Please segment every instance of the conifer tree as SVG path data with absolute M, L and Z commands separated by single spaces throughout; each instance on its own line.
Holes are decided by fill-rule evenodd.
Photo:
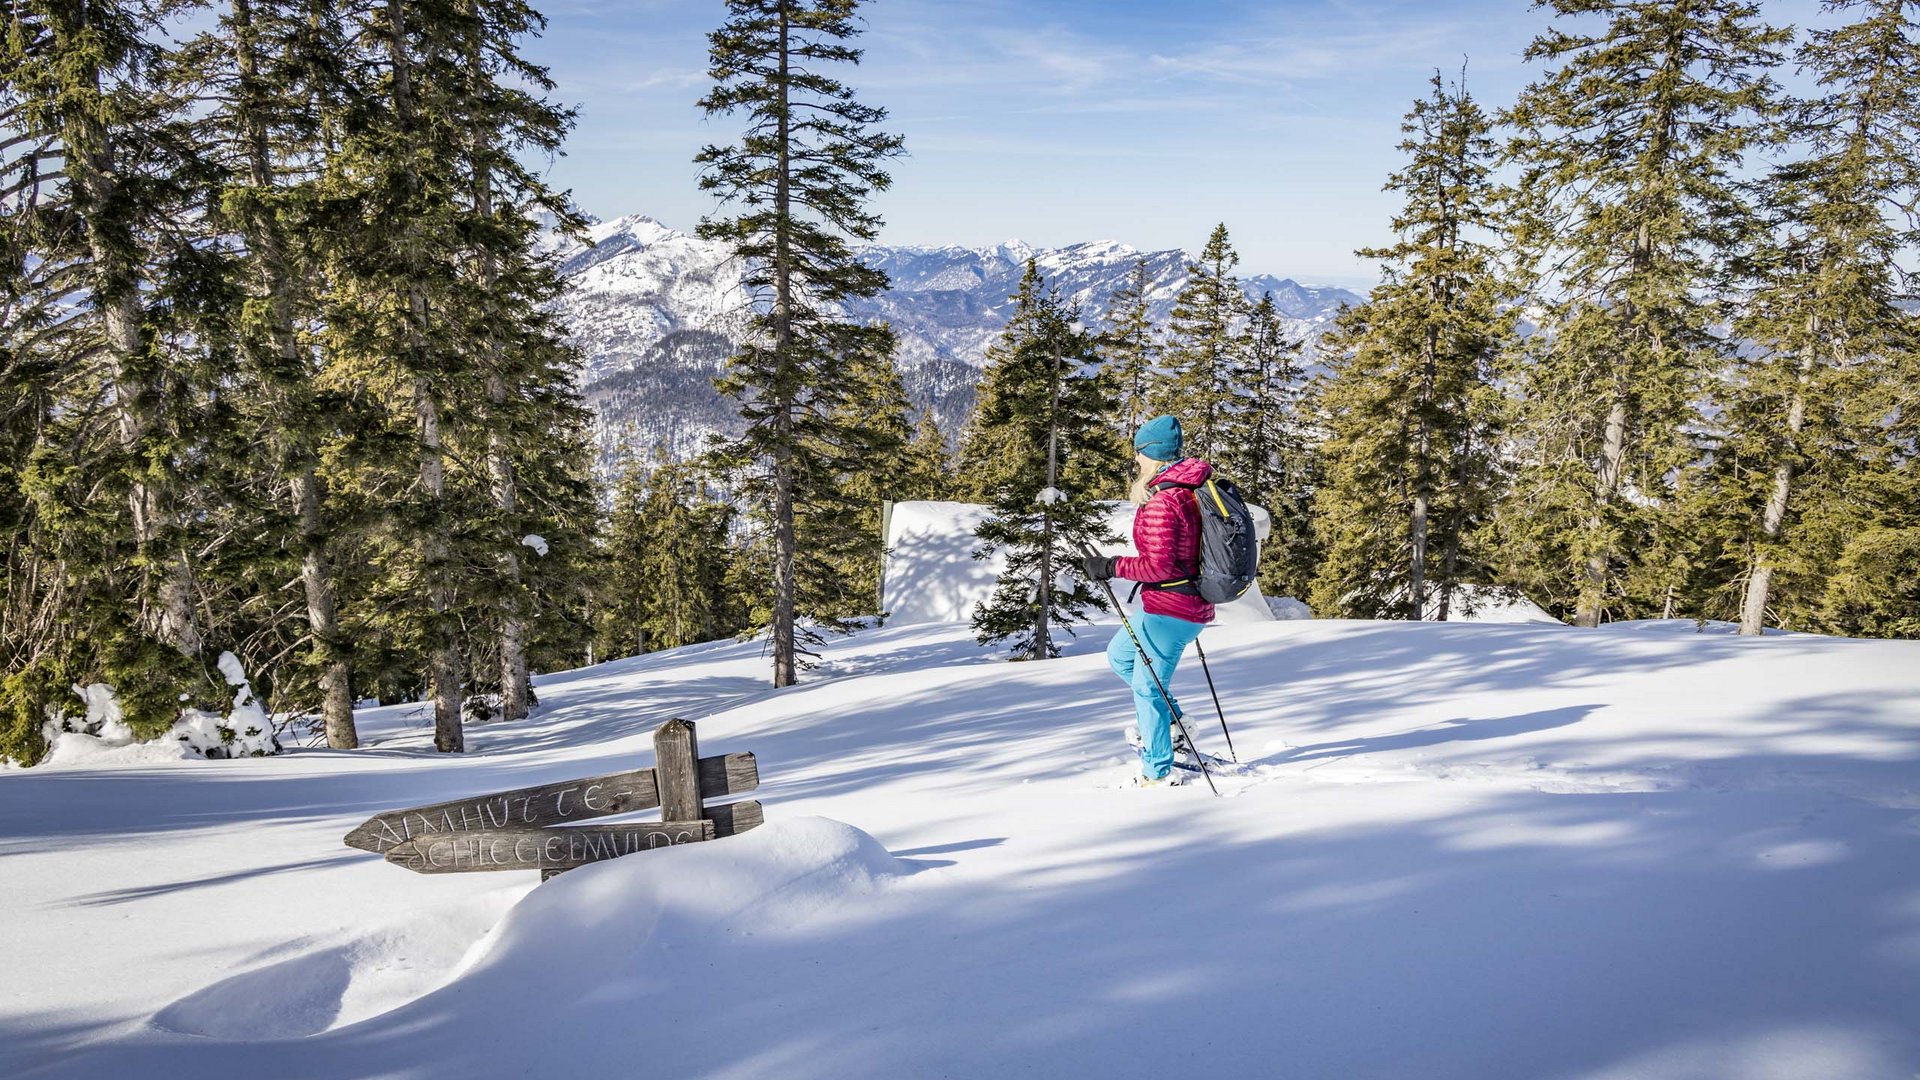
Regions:
M 584 552 L 588 507 L 583 416 L 569 378 L 573 361 L 547 308 L 560 287 L 553 266 L 533 253 L 536 210 L 573 220 L 564 201 L 516 162 L 516 151 L 555 148 L 569 118 L 539 98 L 546 74 L 518 57 L 517 42 L 539 28 L 539 18 L 515 0 L 385 0 L 356 20 L 351 45 L 364 60 L 323 185 L 329 214 L 387 225 L 330 231 L 324 304 L 330 381 L 369 395 L 382 419 L 352 433 L 351 497 L 388 509 L 367 556 L 380 571 L 366 599 L 380 614 L 370 629 L 423 656 L 435 704 L 436 748 L 460 751 L 468 687 L 498 690 L 507 709 L 525 707 L 525 629 L 534 604 L 523 536 L 540 534 L 552 546 Z
M 724 626 L 723 583 L 728 561 L 727 537 L 732 509 L 704 493 L 695 466 L 658 459 L 647 483 L 640 511 L 642 540 L 637 569 L 642 630 L 648 651 L 669 648 L 715 639 L 731 628 Z
M 1162 348 L 1151 314 L 1151 285 L 1146 258 L 1137 259 L 1124 284 L 1112 294 L 1105 313 L 1100 344 L 1105 360 L 1102 373 L 1109 381 L 1116 404 L 1116 435 L 1123 447 L 1130 447 L 1134 432 L 1153 415 L 1150 398 L 1155 387 Z M 1119 475 L 1114 478 L 1115 497 L 1121 497 L 1132 480 L 1130 458 L 1127 454 Z
M 877 130 L 887 113 L 857 101 L 851 88 L 826 73 L 832 66 L 857 64 L 861 51 L 845 43 L 858 34 L 858 0 L 728 0 L 729 21 L 710 35 L 710 73 L 715 86 L 699 104 L 709 116 L 745 113 L 748 127 L 737 145 L 706 147 L 700 154 L 701 188 L 741 207 L 735 216 L 702 220 L 700 235 L 729 243 L 749 268 L 744 282 L 759 298 L 752 337 L 731 360 L 719 387 L 739 402 L 746 432 L 733 449 L 734 460 L 753 466 L 744 492 L 763 516 L 772 557 L 770 615 L 775 687 L 791 685 L 796 679 L 796 627 L 803 573 L 831 574 L 831 559 L 806 563 L 796 522 L 799 506 L 823 507 L 849 470 L 841 459 L 857 438 L 831 419 L 848 391 L 845 371 L 851 357 L 891 352 L 890 330 L 845 322 L 834 306 L 845 299 L 875 295 L 886 287 L 886 275 L 857 261 L 850 242 L 873 240 L 881 220 L 864 206 L 868 197 L 891 183 L 882 163 L 903 150 L 901 138 Z
M 833 488 L 838 497 L 828 507 L 808 506 L 799 512 L 805 523 L 800 531 L 808 547 L 821 551 L 833 567 L 822 579 L 832 585 L 836 601 L 813 605 L 816 616 L 830 613 L 844 619 L 877 612 L 884 539 L 882 532 L 883 503 L 902 496 L 897 489 L 909 471 L 909 447 L 914 434 L 907 421 L 911 407 L 898 369 L 890 352 L 855 357 L 847 368 L 848 392 L 830 417 L 833 426 L 847 435 L 846 473 Z M 824 509 L 839 509 L 844 516 L 844 533 L 832 536 L 821 528 Z
M 953 460 L 945 433 L 940 428 L 931 408 L 922 411 L 912 437 L 904 451 L 903 469 L 893 490 L 895 501 L 916 500 L 944 500 L 953 497 L 956 482 L 953 472 Z
M 1252 309 L 1227 372 L 1235 398 L 1222 423 L 1223 448 L 1215 464 L 1237 485 L 1245 498 L 1268 511 L 1272 528 L 1261 549 L 1260 583 L 1274 595 L 1304 595 L 1318 560 L 1318 545 L 1312 528 L 1315 472 L 1302 401 L 1307 383 L 1299 359 L 1301 341 L 1289 339 L 1270 291 Z
M 1084 547 L 1108 541 L 1104 509 L 1089 491 L 1118 468 L 1110 424 L 1112 403 L 1098 374 L 1099 356 L 1094 338 L 1075 325 L 1076 314 L 1043 281 L 1031 259 L 1015 298 L 1015 311 L 999 339 L 990 347 L 979 400 L 962 453 L 962 483 L 991 504 L 992 516 L 979 527 L 978 559 L 1003 550 L 1007 564 L 990 597 L 976 611 L 971 622 L 982 645 L 1012 639 L 1015 659 L 1040 659 L 1059 655 L 1055 629 L 1084 621 L 1088 607 L 1105 610 L 1104 600 L 1076 573 L 1062 579 Z
M 1515 437 L 1522 458 L 1503 519 L 1504 558 L 1521 584 L 1584 627 L 1646 608 L 1645 598 L 1625 594 L 1636 551 L 1647 548 L 1667 517 L 1671 480 L 1693 455 L 1685 431 L 1695 417 L 1705 374 L 1723 361 L 1727 347 L 1709 331 L 1717 318 L 1708 298 L 1724 279 L 1727 252 L 1746 213 L 1734 178 L 1772 110 L 1775 89 L 1767 74 L 1788 35 L 1760 22 L 1755 4 L 1737 0 L 1543 0 L 1565 22 L 1537 36 L 1525 56 L 1558 65 L 1524 90 L 1503 119 L 1516 131 L 1509 148 L 1524 198 L 1514 237 L 1552 294 L 1543 298 L 1544 324 L 1529 341 L 1518 377 L 1521 400 Z
M 342 230 L 331 236 L 326 346 L 336 362 L 331 377 L 368 386 L 384 415 L 378 430 L 356 436 L 380 458 L 367 460 L 356 493 L 370 503 L 395 507 L 373 560 L 382 572 L 377 594 L 383 621 L 399 641 L 417 642 L 425 661 L 435 717 L 434 747 L 443 752 L 463 751 L 467 660 L 460 636 L 462 571 L 474 563 L 458 525 L 479 495 L 468 472 L 448 473 L 452 426 L 478 409 L 472 388 L 485 377 L 454 322 L 435 301 L 449 298 L 460 275 L 459 169 L 464 134 L 453 107 L 469 22 L 450 0 L 386 0 L 356 20 L 353 45 L 364 62 L 365 92 L 350 99 L 338 151 L 329 157 L 328 196 L 347 205 L 336 212 L 383 224 L 380 229 Z
M 1322 357 L 1329 369 L 1314 405 L 1327 434 L 1320 451 L 1326 478 L 1315 504 L 1328 555 L 1313 588 L 1312 607 L 1323 616 L 1447 618 L 1458 584 L 1485 575 L 1484 524 L 1497 492 L 1494 446 L 1498 413 L 1493 366 L 1512 333 L 1494 229 L 1496 190 L 1490 173 L 1494 151 L 1488 119 L 1463 86 L 1447 87 L 1436 73 L 1429 96 L 1416 101 L 1403 122 L 1405 165 L 1385 186 L 1402 194 L 1405 204 L 1394 219 L 1395 244 L 1358 253 L 1381 261 L 1384 280 L 1365 303 L 1341 313 L 1334 332 L 1323 339 Z
M 1797 53 L 1800 67 L 1817 81 L 1817 96 L 1793 103 L 1782 134 L 1805 151 L 1775 168 L 1759 188 L 1768 226 L 1751 261 L 1756 289 L 1735 331 L 1760 347 L 1741 354 L 1722 393 L 1724 438 L 1715 449 L 1716 498 L 1744 512 L 1736 534 L 1743 557 L 1740 633 L 1760 634 L 1774 602 L 1776 622 L 1807 627 L 1816 619 L 1826 580 L 1855 529 L 1880 523 L 1860 513 L 1870 501 L 1859 488 L 1887 438 L 1888 421 L 1899 412 L 1874 388 L 1898 379 L 1898 359 L 1920 343 L 1900 302 L 1908 297 L 1895 258 L 1920 240 L 1911 217 L 1887 215 L 1886 208 L 1912 206 L 1920 196 L 1920 30 L 1904 0 L 1835 0 L 1826 10 L 1856 16 L 1850 24 L 1813 31 Z
M 1165 370 L 1153 395 L 1152 413 L 1169 413 L 1181 419 L 1189 455 L 1213 460 L 1226 448 L 1226 421 L 1234 406 L 1232 371 L 1239 345 L 1238 330 L 1250 308 L 1234 271 L 1239 261 L 1224 224 L 1218 224 L 1212 232 L 1197 261 L 1188 265 L 1188 278 L 1174 301 L 1162 354 Z
M 637 458 L 628 459 L 615 480 L 610 511 L 601 542 L 601 587 L 597 589 L 594 616 L 596 657 L 609 661 L 646 651 L 645 628 L 647 594 L 651 586 L 644 567 L 650 538 L 645 516 L 650 468 Z M 655 451 L 655 468 L 664 456 L 664 451 Z
M 520 0 L 489 0 L 470 4 L 472 20 L 463 33 L 464 81 L 452 101 L 467 132 L 461 162 L 467 183 L 463 287 L 456 292 L 465 337 L 472 341 L 484 382 L 487 477 L 493 506 L 488 514 L 495 571 L 483 592 L 497 639 L 485 651 L 496 655 L 502 720 L 524 718 L 532 700 L 528 658 L 530 623 L 542 589 L 522 539 L 531 532 L 552 539 L 557 531 L 580 532 L 577 523 L 591 518 L 592 492 L 585 477 L 587 416 L 575 389 L 576 359 L 552 310 L 564 286 L 552 259 L 537 252 L 537 214 L 575 233 L 586 224 L 567 199 L 521 162 L 528 153 L 557 154 L 573 116 L 538 95 L 554 87 L 545 69 L 524 60 L 517 42 L 543 28 L 544 20 Z
M 0 333 L 8 407 L 21 422 L 8 483 L 14 501 L 6 514 L 26 526 L 11 544 L 6 584 L 7 706 L 20 741 L 3 749 L 32 758 L 45 710 L 66 708 L 74 682 L 111 682 L 135 731 L 155 735 L 207 693 L 203 618 L 195 603 L 195 561 L 207 520 L 190 501 L 200 460 L 190 450 L 205 429 L 211 392 L 227 359 L 218 319 L 226 304 L 221 255 L 206 244 L 204 204 L 195 203 L 206 168 L 186 126 L 191 107 L 165 81 L 172 59 L 149 6 L 103 0 L 56 3 L 22 1 L 10 6 L 0 48 L 0 209 L 5 214 L 7 318 Z
M 218 221 L 241 240 L 232 271 L 244 299 L 235 318 L 235 341 L 243 362 L 235 396 L 246 427 L 263 434 L 226 461 L 226 469 L 257 484 L 256 507 L 262 531 L 289 538 L 305 600 L 307 639 L 327 744 L 336 750 L 356 747 L 350 645 L 340 621 L 334 526 L 319 456 L 348 401 L 320 391 L 317 324 L 319 260 L 310 236 L 328 225 L 317 218 L 323 132 L 348 87 L 341 66 L 345 45 L 331 0 L 232 0 L 215 30 L 196 39 L 186 48 L 180 76 L 193 82 L 196 94 L 215 103 L 201 120 L 197 134 L 215 149 Z M 275 679 L 278 701 L 299 700 L 288 688 L 297 679 Z M 246 553 L 235 553 L 235 563 L 251 562 Z

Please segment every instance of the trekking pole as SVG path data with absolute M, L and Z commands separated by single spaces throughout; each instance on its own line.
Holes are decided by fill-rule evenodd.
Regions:
M 1234 764 L 1238 764 L 1237 753 L 1234 748 L 1214 682 L 1211 677 L 1204 651 L 1196 637 L 1194 644 L 1200 660 L 1217 712 L 1225 739 L 1230 752 L 1230 757 Z
M 1194 757 L 1212 793 L 1217 797 L 1220 793 L 1207 766 L 1204 755 L 1199 752 L 1184 721 L 1180 710 L 1155 670 L 1150 657 L 1134 628 L 1109 581 L 1101 582 L 1140 658 L 1152 678 L 1156 688 L 1168 706 L 1173 723 L 1177 725 L 1190 746 L 1194 748 Z M 1098 554 L 1083 542 L 1080 549 L 1088 558 Z

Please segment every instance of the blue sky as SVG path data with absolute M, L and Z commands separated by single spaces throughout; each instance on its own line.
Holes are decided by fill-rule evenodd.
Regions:
M 883 242 L 989 244 L 1016 237 L 1042 246 L 1111 238 L 1146 249 L 1199 246 L 1216 220 L 1226 222 L 1247 270 L 1339 284 L 1368 283 L 1375 274 L 1352 249 L 1385 241 L 1394 199 L 1379 188 L 1398 163 L 1399 120 L 1437 66 L 1451 76 L 1466 62 L 1469 88 L 1489 107 L 1499 106 L 1539 72 L 1520 55 L 1548 17 L 1521 0 L 1450 3 L 1403 0 L 1280 0 L 1268 3 L 1125 0 L 876 0 L 866 7 L 865 62 L 844 74 L 865 101 L 891 110 L 890 129 L 905 135 L 910 156 L 893 164 L 894 187 L 875 203 L 887 220 Z M 719 0 L 549 0 L 547 36 L 527 49 L 560 83 L 555 99 L 579 107 L 579 124 L 550 177 L 597 217 L 642 213 L 688 229 L 715 204 L 696 189 L 692 157 L 703 144 L 732 138 L 729 120 L 704 120 L 694 103 L 705 90 L 706 33 L 725 17 Z M 1812 5 L 1795 0 L 1770 6 L 1769 19 L 1792 23 Z

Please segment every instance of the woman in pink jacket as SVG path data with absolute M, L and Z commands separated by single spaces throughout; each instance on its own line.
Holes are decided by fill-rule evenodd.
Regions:
M 1113 670 L 1131 684 L 1141 745 L 1141 787 L 1176 783 L 1170 776 L 1174 755 L 1171 733 L 1173 706 L 1156 687 L 1153 672 L 1169 690 L 1180 655 L 1214 616 L 1214 606 L 1199 597 L 1190 580 L 1199 570 L 1199 511 L 1194 489 L 1204 483 L 1213 471 L 1207 461 L 1182 457 L 1183 439 L 1178 419 L 1164 414 L 1147 421 L 1133 438 L 1139 472 L 1132 495 L 1137 508 L 1133 529 L 1134 557 L 1089 556 L 1084 563 L 1089 576 L 1099 581 L 1118 577 L 1142 583 L 1144 615 L 1135 622 L 1135 631 L 1152 664 L 1152 674 L 1140 660 L 1140 651 L 1126 633 L 1115 634 L 1106 652 Z

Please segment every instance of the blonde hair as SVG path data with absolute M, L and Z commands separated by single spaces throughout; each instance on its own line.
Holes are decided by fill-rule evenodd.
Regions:
M 1136 459 L 1138 471 L 1131 485 L 1129 495 L 1131 501 L 1135 506 L 1143 505 L 1150 499 L 1152 494 L 1148 489 L 1148 481 L 1161 470 L 1167 467 L 1170 463 L 1153 459 L 1137 452 Z

